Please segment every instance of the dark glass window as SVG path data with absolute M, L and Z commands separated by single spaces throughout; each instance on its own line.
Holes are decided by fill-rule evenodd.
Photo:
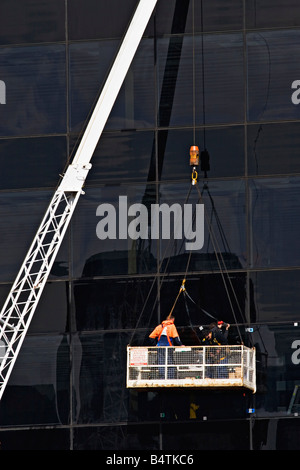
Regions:
M 48 450 L 71 450 L 70 433 L 69 429 L 34 429 L 28 430 L 1 431 L 1 448 L 4 450 L 9 450 L 13 451 L 17 449 L 26 451 L 35 450 L 33 451 L 39 450 L 43 451 Z
M 161 320 L 165 319 L 172 310 L 175 317 L 179 335 L 184 345 L 195 345 L 200 344 L 201 334 L 199 327 L 221 320 L 230 324 L 246 323 L 247 287 L 246 272 L 231 272 L 200 274 L 195 274 L 200 267 L 216 272 L 217 262 L 211 257 L 201 258 L 192 255 L 187 276 L 184 270 L 188 264 L 182 261 L 182 276 L 162 277 L 160 293 L 160 304 Z M 243 329 L 238 330 L 233 325 L 229 332 L 229 344 L 239 344 L 242 337 L 246 344 L 250 343 L 245 338 Z M 185 285 L 187 296 L 181 295 L 177 298 L 183 279 L 186 279 Z M 250 298 L 253 303 L 253 293 L 250 293 Z M 153 330 L 155 321 L 152 321 Z M 227 257 L 227 264 L 230 264 Z
M 35 336 L 28 334 L 25 339 L 1 402 L 1 424 L 35 425 L 69 423 L 70 365 L 69 343 L 66 337 L 46 335 Z
M 128 451 L 129 450 L 135 451 L 142 450 L 150 451 L 151 450 L 159 450 L 159 424 L 137 425 L 136 424 L 127 426 L 120 425 L 112 426 L 94 427 L 74 428 L 74 449 L 77 450 L 117 450 L 116 449 Z
M 221 34 L 219 35 L 208 35 L 192 37 L 176 37 L 168 39 L 166 38 L 158 40 L 159 80 L 159 126 L 165 126 L 190 125 L 207 123 L 239 122 L 243 121 L 244 105 L 243 58 L 243 51 L 242 34 Z M 193 71 L 193 59 L 195 67 Z
M 295 119 L 299 119 L 298 94 L 297 90 L 300 86 L 293 83 L 299 79 L 300 73 L 300 67 L 299 62 L 294 58 L 298 55 L 300 36 L 300 30 L 279 31 L 266 31 L 258 33 L 248 33 L 247 37 L 248 59 L 248 119 L 251 121 L 258 121 Z M 296 88 L 292 88 L 293 84 Z
M 245 264 L 246 243 L 245 238 L 245 189 L 244 182 L 239 180 L 233 181 L 210 181 L 207 185 L 205 181 L 199 185 L 191 186 L 189 182 L 185 183 L 164 184 L 160 186 L 160 204 L 166 203 L 170 207 L 174 204 L 180 204 L 181 211 L 176 212 L 177 220 L 171 220 L 170 230 L 177 231 L 177 238 L 164 235 L 164 227 L 168 228 L 168 222 L 166 218 L 161 222 L 162 238 L 161 242 L 162 270 L 164 266 L 163 262 L 170 257 L 174 261 L 186 257 L 188 251 L 192 250 L 192 257 L 199 258 L 199 266 L 197 270 L 201 270 L 201 258 L 211 257 L 215 258 L 215 269 L 218 265 L 215 255 L 216 251 L 222 258 L 222 270 L 228 262 L 231 266 L 231 258 L 235 258 L 240 268 Z M 192 214 L 199 203 L 204 204 L 204 216 L 197 215 L 193 228 L 189 223 L 189 215 L 185 221 L 184 212 L 190 210 Z M 204 231 L 204 243 L 201 245 L 201 235 Z M 207 265 L 204 261 L 202 269 L 207 269 Z M 188 208 L 184 208 L 183 204 L 187 204 Z
M 41 137 L 43 138 L 5 139 L 0 140 L 0 154 L 1 162 L 0 186 L 1 190 L 6 189 L 19 189 L 43 187 L 55 187 L 59 180 L 59 175 L 63 172 L 67 157 L 66 137 Z
M 114 184 L 121 181 L 124 182 L 138 182 L 153 181 L 156 179 L 155 148 L 154 131 L 144 132 L 133 132 L 127 131 L 125 132 L 107 132 L 102 134 L 100 141 L 94 152 L 92 160 L 92 168 L 86 181 L 87 185 L 93 185 L 105 182 Z
M 53 282 L 49 281 L 46 285 L 31 323 L 30 327 L 29 334 L 36 333 L 46 333 L 61 332 L 63 333 L 69 330 L 69 320 L 68 316 L 69 310 L 69 284 L 66 282 Z M 62 267 L 58 261 L 57 263 L 57 272 L 60 268 L 63 276 L 67 270 Z
M 115 0 L 111 0 L 107 2 L 91 0 L 74 0 L 68 2 L 69 36 L 70 40 L 81 40 L 105 38 L 123 37 L 129 23 L 137 5 L 137 0 L 126 0 L 126 2 Z
M 125 420 L 128 414 L 127 397 L 128 392 L 125 388 L 126 378 L 126 349 L 129 339 L 128 333 L 90 334 L 82 335 L 74 337 L 73 344 L 74 372 L 73 393 L 74 391 L 74 419 L 77 423 L 102 422 L 119 422 Z
M 153 272 L 156 268 L 156 243 L 151 243 L 151 239 L 148 235 L 146 226 L 148 222 L 146 214 L 150 214 L 150 206 L 155 200 L 155 187 L 146 189 L 143 185 L 135 187 L 115 184 L 97 189 L 89 188 L 80 200 L 75 214 L 72 219 L 74 263 L 74 277 L 80 277 L 111 276 L 121 274 L 139 274 Z M 138 222 L 140 215 L 138 207 L 133 204 L 143 204 L 143 212 L 141 226 Z
M 195 136 L 196 144 L 198 145 L 200 152 L 206 148 L 209 153 L 209 169 L 207 173 L 208 178 L 234 176 L 243 176 L 245 172 L 244 163 L 244 130 L 242 126 L 234 126 L 230 127 L 210 127 L 205 130 L 201 129 L 196 129 Z M 183 180 L 190 181 L 192 169 L 189 165 L 189 156 L 190 147 L 194 142 L 192 129 L 184 130 L 171 130 L 159 131 L 158 136 L 158 154 L 159 168 L 160 172 L 159 177 L 163 180 Z M 198 168 L 199 178 L 200 182 L 205 175 L 204 167 L 202 167 L 200 158 L 200 163 Z
M 300 141 L 300 123 L 295 122 L 293 123 L 267 124 L 261 125 L 254 125 L 248 126 L 248 174 L 255 175 L 299 173 L 300 169 L 299 151 Z
M 246 420 L 240 422 L 227 420 L 226 422 L 219 421 L 218 424 L 210 422 L 205 420 L 206 414 L 204 409 L 203 411 L 204 421 L 192 423 L 174 423 L 169 427 L 167 423 L 163 426 L 162 435 L 162 445 L 163 449 L 175 450 L 179 449 L 204 450 L 249 450 L 249 424 Z
M 17 136 L 58 133 L 66 132 L 66 100 L 65 45 L 47 45 L 0 48 L 0 76 L 6 87 L 6 104 L 0 106 L 0 136 Z
M 130 334 L 132 337 L 130 343 L 143 344 L 144 340 L 143 333 L 138 329 L 148 327 L 149 323 L 155 324 L 158 321 L 157 316 L 157 284 L 155 278 L 136 278 L 127 277 L 119 279 L 117 278 L 111 279 L 100 279 L 91 281 L 81 280 L 74 282 L 74 294 L 75 316 L 76 327 L 78 331 L 91 330 L 113 330 L 118 329 L 131 330 Z
M 232 0 L 226 1 L 226 5 L 222 0 L 202 0 L 200 1 L 195 1 L 195 27 L 196 31 L 202 31 L 201 18 L 201 8 L 203 12 L 203 32 L 214 31 L 236 30 L 243 28 L 243 0 Z
M 242 29 L 243 25 L 243 4 L 242 0 L 231 0 L 227 1 L 225 6 L 222 0 L 203 0 L 199 1 L 194 1 L 194 31 L 198 33 L 201 32 L 233 30 Z M 156 29 L 158 35 L 167 34 L 171 34 L 189 33 L 193 32 L 192 1 L 188 0 L 168 0 L 168 2 L 158 2 L 156 9 L 157 13 L 156 20 Z M 203 18 L 201 13 L 203 10 Z
M 299 177 L 285 177 L 287 178 L 257 179 L 250 181 L 250 221 L 251 225 L 250 240 L 250 262 L 252 267 L 272 267 L 297 266 L 300 264 L 299 233 L 299 220 L 297 215 L 299 211 L 298 201 L 299 201 Z
M 248 0 L 246 3 L 246 28 L 252 28 L 288 27 L 299 26 L 300 24 L 300 6 L 298 0 Z
M 2 0 L 0 10 L 0 44 L 14 44 L 40 42 L 46 42 L 63 41 L 65 38 L 65 5 L 63 1 L 59 0 L 51 0 L 51 2 L 42 1 L 38 2 L 34 0 Z
M 253 342 L 256 348 L 257 360 L 257 388 L 255 412 L 257 416 L 269 416 L 270 412 L 274 416 L 297 416 L 299 411 L 300 395 L 299 388 L 299 370 L 300 358 L 299 323 L 293 325 L 281 324 L 274 325 L 270 324 L 253 325 L 254 332 L 252 334 Z
M 112 65 L 119 46 L 119 40 L 98 42 L 70 44 L 70 93 L 71 115 L 71 131 L 81 131 L 86 124 L 89 116 L 93 110 L 98 96 Z M 129 129 L 145 127 L 153 127 L 155 114 L 154 86 L 154 52 L 152 39 L 144 39 L 140 44 L 112 110 L 105 129 Z
M 300 434 L 300 419 L 295 419 L 291 420 L 290 418 L 272 419 L 265 419 L 255 420 L 253 428 L 253 450 L 299 450 L 300 446 L 299 438 Z
M 296 270 L 280 270 L 278 271 L 259 271 L 250 274 L 252 289 L 254 293 L 251 314 L 251 321 L 260 323 L 267 322 L 267 323 L 284 321 L 289 322 L 299 320 L 299 311 L 298 307 L 300 302 L 300 293 L 298 288 L 300 279 L 300 272 Z

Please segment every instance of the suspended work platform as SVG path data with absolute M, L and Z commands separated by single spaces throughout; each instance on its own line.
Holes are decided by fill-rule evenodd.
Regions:
M 256 365 L 255 348 L 249 348 L 242 345 L 224 346 L 152 347 L 127 347 L 127 388 L 174 387 L 217 388 L 229 387 L 236 388 L 246 388 L 256 392 Z

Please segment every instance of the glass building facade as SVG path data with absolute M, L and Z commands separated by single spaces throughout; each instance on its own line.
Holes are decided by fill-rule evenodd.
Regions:
M 207 450 L 300 450 L 300 314 L 300 240 L 299 236 L 300 182 L 300 60 L 300 3 L 295 0 L 158 0 L 157 4 L 95 152 L 85 188 L 54 265 L 0 405 L 0 438 L 2 449 Z M 75 151 L 138 0 L 1 0 L 0 12 L 0 159 L 0 299 L 3 304 L 60 177 Z M 126 389 L 126 345 L 145 345 L 150 331 L 169 314 L 184 276 L 190 300 L 187 306 L 180 297 L 174 309 L 177 329 L 185 345 L 196 343 L 200 326 L 212 322 L 207 313 L 230 324 L 229 340 L 257 347 L 257 392 L 160 389 L 140 391 Z M 202 249 L 188 252 L 180 240 L 120 237 L 100 239 L 98 207 L 110 203 L 119 221 L 119 197 L 124 196 L 129 206 L 142 203 L 149 209 L 152 204 L 198 202 L 200 192 L 208 221 Z M 206 174 L 199 167 L 198 184 L 191 189 L 190 146 L 195 144 L 209 152 L 210 167 Z M 216 252 L 222 255 L 223 265 L 218 265 Z

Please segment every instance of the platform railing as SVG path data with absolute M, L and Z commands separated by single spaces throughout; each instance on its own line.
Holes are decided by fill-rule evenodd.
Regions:
M 249 348 L 243 345 L 230 345 L 226 346 L 150 347 L 127 347 L 127 388 L 173 387 L 216 387 L 242 387 L 250 389 L 255 393 L 256 389 L 256 365 L 255 348 Z

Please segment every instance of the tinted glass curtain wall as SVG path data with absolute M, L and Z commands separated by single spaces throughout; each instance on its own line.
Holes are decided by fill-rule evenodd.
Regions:
M 300 103 L 300 6 L 296 0 L 159 0 L 92 158 L 92 166 L 85 188 L 59 252 L 0 405 L 0 439 L 3 449 L 208 450 L 299 449 L 300 320 L 298 311 L 300 266 L 299 225 L 300 162 L 299 157 Z M 0 299 L 3 304 L 58 182 L 73 157 L 92 110 L 139 0 L 102 0 L 2 0 L 0 8 L 0 261 Z M 126 388 L 126 345 L 145 345 L 150 331 L 170 312 L 184 276 L 191 301 L 187 306 L 181 296 L 174 310 L 177 328 L 185 346 L 199 342 L 199 327 L 212 322 L 206 312 L 230 324 L 229 341 L 257 347 L 257 394 L 190 389 L 134 392 Z M 142 204 L 149 213 L 153 204 L 198 204 L 200 195 L 205 208 L 204 245 L 189 255 L 184 238 L 129 237 L 128 228 L 133 219 L 128 210 Z M 198 183 L 191 189 L 190 145 L 209 150 L 210 166 L 206 176 L 199 166 Z M 103 205 L 114 211 L 116 235 L 103 238 Z M 217 265 L 216 251 L 223 256 L 224 266 Z M 229 296 L 224 284 L 224 278 L 234 289 Z

